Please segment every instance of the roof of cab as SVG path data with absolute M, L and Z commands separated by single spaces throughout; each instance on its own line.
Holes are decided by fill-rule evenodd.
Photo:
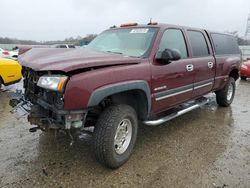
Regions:
M 121 24 L 121 26 L 120 27 L 114 26 L 110 27 L 110 29 L 114 29 L 129 28 L 137 28 L 144 27 L 159 28 L 163 28 L 163 29 L 171 27 L 178 28 L 192 29 L 195 30 L 206 30 L 204 29 L 191 27 L 178 25 L 170 24 L 158 23 L 154 22 L 153 24 L 139 24 L 135 23 Z M 133 24 L 135 25 L 132 25 Z
M 132 28 L 139 28 L 143 27 L 152 28 L 160 28 L 164 30 L 164 29 L 173 27 L 174 28 L 183 28 L 187 30 L 191 30 L 204 31 L 208 33 L 208 34 L 215 33 L 227 35 L 231 35 L 232 36 L 231 34 L 223 33 L 224 32 L 213 31 L 201 28 L 192 27 L 188 26 L 177 25 L 171 24 L 166 24 L 162 23 L 152 22 L 154 24 L 147 23 L 149 24 L 138 24 L 135 22 L 131 22 L 133 23 L 128 23 L 127 27 L 125 22 L 125 24 L 121 24 L 122 27 L 113 26 L 109 28 L 111 29 L 115 29 Z M 133 24 L 135 25 L 132 25 Z

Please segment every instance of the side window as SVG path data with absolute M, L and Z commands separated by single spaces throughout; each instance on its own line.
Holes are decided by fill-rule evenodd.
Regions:
M 202 57 L 209 56 L 209 52 L 208 48 L 207 43 L 204 36 L 201 32 L 197 31 L 189 31 L 187 32 L 190 40 L 193 54 L 193 57 Z
M 213 34 L 211 34 L 215 49 L 216 56 L 217 55 L 221 55 L 236 54 L 240 54 L 239 48 L 236 39 L 234 37 L 229 35 L 223 34 L 211 33 Z
M 187 50 L 185 40 L 182 31 L 178 29 L 167 29 L 164 33 L 159 46 L 159 51 L 162 51 L 166 49 L 166 48 L 171 49 L 175 49 L 179 51 L 181 55 L 182 58 L 186 58 L 187 56 Z

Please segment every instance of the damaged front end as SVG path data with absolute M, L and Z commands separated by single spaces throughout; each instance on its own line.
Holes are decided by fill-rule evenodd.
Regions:
M 18 91 L 11 96 L 10 104 L 13 108 L 12 112 L 18 118 L 28 115 L 28 121 L 33 125 L 38 126 L 31 130 L 35 131 L 36 129 L 40 129 L 44 131 L 51 129 L 61 129 L 68 130 L 72 128 L 82 128 L 84 127 L 87 114 L 88 110 L 84 110 L 64 111 L 64 88 L 68 78 L 61 73 L 42 72 L 37 72 L 29 68 L 23 67 L 23 82 L 24 92 Z

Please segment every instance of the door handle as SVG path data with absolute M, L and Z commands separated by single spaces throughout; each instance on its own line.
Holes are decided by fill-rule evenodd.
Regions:
M 208 68 L 210 68 L 210 69 L 214 67 L 214 63 L 212 62 L 208 62 Z
M 186 69 L 189 73 L 190 72 L 194 70 L 194 68 L 193 64 L 190 64 L 186 65 Z

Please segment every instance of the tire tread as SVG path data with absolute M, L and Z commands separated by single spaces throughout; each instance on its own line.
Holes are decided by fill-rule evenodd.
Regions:
M 108 107 L 102 112 L 97 121 L 93 136 L 93 147 L 96 159 L 102 164 L 110 168 L 117 168 L 127 161 L 123 161 L 122 163 L 118 163 L 114 162 L 113 158 L 111 154 L 112 154 L 113 147 L 109 147 L 112 145 L 113 141 L 113 136 L 115 129 L 114 124 L 120 116 L 122 114 L 126 113 L 131 114 L 136 117 L 136 113 L 133 108 L 127 105 L 121 104 L 115 104 L 117 105 L 112 105 Z
M 229 78 L 228 83 L 220 90 L 216 91 L 216 98 L 217 104 L 221 106 L 226 107 L 230 106 L 231 102 L 232 103 L 235 93 L 235 82 L 234 78 L 230 77 Z M 232 95 L 232 100 L 230 101 L 227 100 L 227 96 L 228 88 L 230 83 L 233 83 L 234 87 L 233 96 Z

